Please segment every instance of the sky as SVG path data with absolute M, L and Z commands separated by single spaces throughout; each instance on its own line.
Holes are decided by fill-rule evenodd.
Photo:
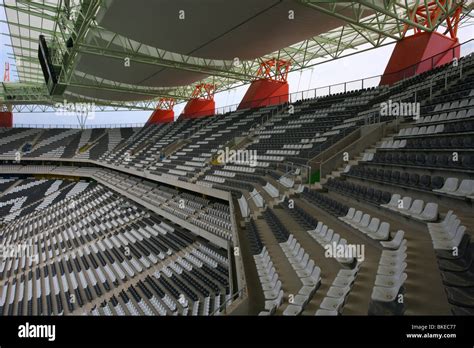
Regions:
M 394 46 L 393 43 L 386 46 L 360 53 L 336 60 L 324 62 L 306 70 L 289 73 L 288 79 L 290 94 L 318 88 L 318 95 L 328 91 L 327 86 L 350 81 L 355 81 L 347 85 L 355 89 L 362 87 L 360 79 L 364 79 L 364 87 L 378 86 L 379 80 L 376 76 L 383 74 Z M 95 112 L 94 117 L 87 120 L 87 125 L 145 123 L 150 115 L 151 111 L 108 111 L 104 112 Z M 77 117 L 70 115 L 60 115 L 53 113 L 27 113 L 14 113 L 14 125 L 78 125 Z M 216 109 L 227 108 L 240 102 L 249 86 L 241 86 L 228 91 L 215 94 Z M 6 46 L 11 43 L 7 35 L 0 35 L 0 64 L 1 78 L 3 78 L 4 62 L 10 61 L 11 81 L 17 80 L 14 63 L 12 59 L 8 57 L 7 52 L 11 52 L 11 48 Z M 461 43 L 474 38 L 474 28 L 470 26 L 458 30 L 458 38 Z M 174 107 L 176 119 L 186 104 L 182 103 Z M 0 33 L 8 33 L 8 25 L 0 22 Z M 0 21 L 5 20 L 5 14 L 3 6 L 0 10 Z M 341 91 L 342 85 L 332 87 L 333 92 Z M 472 44 L 465 48 L 468 52 L 473 52 L 474 48 Z M 359 46 L 358 51 L 364 50 L 370 46 Z M 0 0 L 0 4 L 4 1 Z

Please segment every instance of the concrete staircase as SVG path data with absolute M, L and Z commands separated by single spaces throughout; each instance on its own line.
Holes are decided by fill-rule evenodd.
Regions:
M 162 149 L 162 153 L 167 157 L 177 152 L 181 149 L 192 142 L 188 141 L 190 140 L 182 139 L 178 139 L 178 140 L 168 145 Z
M 362 158 L 365 153 L 375 153 L 378 146 L 379 146 L 385 141 L 393 139 L 393 136 L 398 132 L 394 132 L 389 135 L 378 140 L 374 144 L 367 148 L 362 152 L 352 159 L 351 159 L 342 166 L 339 167 L 328 175 L 321 179 L 319 185 L 319 189 L 323 187 L 320 185 L 326 184 L 330 177 L 331 178 L 335 178 L 340 177 L 348 165 L 353 166 L 358 165 Z

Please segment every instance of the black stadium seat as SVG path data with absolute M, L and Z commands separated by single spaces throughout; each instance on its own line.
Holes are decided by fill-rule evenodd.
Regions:
M 423 166 L 425 163 L 425 155 L 423 154 L 417 154 L 416 157 L 416 165 L 421 166 Z
M 431 167 L 436 166 L 436 155 L 434 154 L 428 154 L 426 161 L 426 165 Z
M 444 183 L 444 178 L 440 176 L 435 176 L 431 178 L 431 189 L 439 189 L 443 187 Z
M 419 182 L 419 186 L 424 189 L 429 189 L 431 185 L 431 176 L 429 175 L 422 175 L 420 178 Z
M 474 137 L 472 136 L 464 136 L 462 139 L 462 146 L 463 148 L 467 148 L 471 149 L 474 148 Z
M 443 149 L 451 147 L 450 139 L 446 137 L 443 137 L 439 138 L 439 143 L 437 147 Z
M 409 183 L 410 177 L 409 173 L 405 172 L 401 174 L 400 177 L 399 183 L 403 185 L 408 185 Z
M 398 171 L 395 171 L 391 172 L 391 174 L 390 181 L 394 183 L 398 183 L 400 178 L 400 172 Z
M 408 184 L 411 186 L 417 186 L 419 181 L 419 175 L 415 173 L 413 173 L 409 175 L 409 180 Z
M 404 153 L 400 153 L 398 157 L 398 163 L 402 164 L 406 164 L 407 162 L 407 155 Z
M 440 139 L 439 137 L 435 137 L 433 138 L 429 138 L 429 148 L 434 149 L 440 148 Z
M 436 165 L 442 167 L 447 167 L 448 165 L 448 156 L 443 154 L 442 155 L 438 155 L 436 158 Z
M 474 155 L 472 154 L 468 154 L 470 155 L 464 155 L 460 158 L 462 158 L 462 167 L 469 170 L 474 170 Z

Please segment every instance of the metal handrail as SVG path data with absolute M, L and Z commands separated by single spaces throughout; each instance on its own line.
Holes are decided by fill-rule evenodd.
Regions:
M 229 302 L 233 302 L 235 299 L 241 297 L 239 296 L 245 292 L 245 288 L 241 288 L 240 290 L 231 295 L 231 297 L 225 301 L 216 309 L 211 313 L 208 315 L 213 316 L 217 313 L 221 312 L 222 308 L 224 310 L 224 314 L 226 314 L 227 305 Z
M 115 124 L 94 124 L 81 126 L 80 124 L 14 124 L 13 127 L 16 128 L 65 128 L 69 129 L 72 128 L 83 129 L 106 128 L 139 128 L 143 127 L 146 123 L 117 123 Z

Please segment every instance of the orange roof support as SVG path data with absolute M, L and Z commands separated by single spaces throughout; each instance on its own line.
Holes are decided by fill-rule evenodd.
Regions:
M 413 21 L 422 25 L 429 30 L 430 23 L 436 23 L 443 12 L 445 7 L 449 5 L 453 1 L 445 0 L 440 0 L 438 1 L 432 1 L 427 4 L 427 6 L 421 5 L 413 9 L 408 11 L 409 18 L 413 18 Z M 449 34 L 452 39 L 457 39 L 457 32 L 459 24 L 461 12 L 462 12 L 462 3 L 458 3 L 455 12 L 451 16 L 446 18 L 446 23 L 447 29 L 444 35 Z M 417 27 L 411 27 L 408 25 L 404 25 L 404 35 L 409 29 L 414 29 L 414 34 L 418 34 L 424 30 Z
M 175 99 L 173 98 L 160 98 L 158 101 L 156 110 L 157 109 L 164 110 L 173 110 L 173 108 L 175 104 Z
M 257 72 L 257 78 L 285 82 L 287 81 L 288 74 L 290 66 L 290 62 L 282 59 L 273 58 L 268 60 L 262 61 L 259 68 Z
M 202 83 L 196 85 L 194 90 L 192 94 L 192 98 L 195 99 L 199 99 L 212 100 L 214 99 L 215 85 L 213 84 L 206 83 Z

